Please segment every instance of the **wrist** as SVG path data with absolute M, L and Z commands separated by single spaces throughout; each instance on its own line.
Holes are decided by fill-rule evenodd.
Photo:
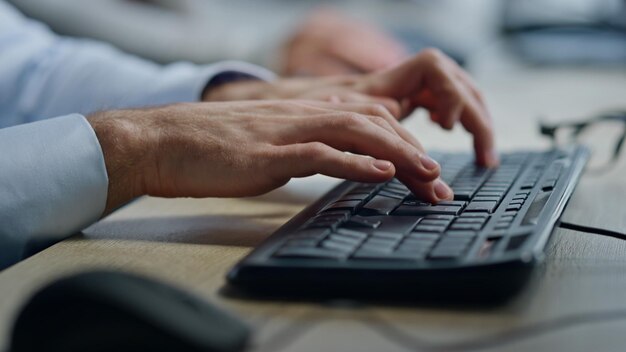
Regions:
M 103 154 L 108 177 L 108 191 L 105 214 L 109 213 L 139 196 L 146 194 L 145 185 L 145 171 L 147 167 L 147 153 L 149 149 L 144 146 L 142 140 L 146 140 L 134 118 L 127 116 L 137 114 L 132 110 L 100 112 L 88 116 L 87 120 L 94 130 L 100 144 Z

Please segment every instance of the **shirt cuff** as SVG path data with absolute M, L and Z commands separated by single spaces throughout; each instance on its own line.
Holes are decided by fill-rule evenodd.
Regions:
M 239 61 L 225 61 L 210 65 L 201 69 L 199 76 L 200 87 L 194 87 L 192 93 L 196 101 L 201 99 L 206 90 L 221 84 L 246 79 L 255 79 L 269 81 L 275 80 L 276 76 L 273 72 L 259 66 Z
M 11 153 L 0 153 L 0 195 L 0 252 L 0 268 L 13 264 L 29 254 L 34 250 L 49 245 L 81 230 L 99 219 L 105 209 L 108 187 L 108 179 L 102 151 L 95 133 L 83 115 L 74 114 L 62 117 L 0 129 L 0 150 L 11 150 Z
M 231 73 L 235 72 L 262 80 L 272 80 L 276 78 L 276 75 L 270 71 L 259 66 L 239 61 L 224 61 L 215 64 L 200 66 L 184 62 L 172 64 L 164 67 L 151 82 L 150 78 L 148 81 L 141 85 L 139 97 L 135 100 L 132 99 L 120 105 L 127 107 L 141 107 L 175 103 L 178 102 L 199 102 L 208 83 L 215 77 L 227 72 Z

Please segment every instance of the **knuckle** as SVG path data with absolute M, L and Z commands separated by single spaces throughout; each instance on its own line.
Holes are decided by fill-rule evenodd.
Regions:
M 444 57 L 444 54 L 438 49 L 437 48 L 429 47 L 430 48 L 423 49 L 420 54 L 424 59 L 430 62 L 437 62 L 441 61 Z
M 369 119 L 371 122 L 382 128 L 389 130 L 393 130 L 393 128 L 385 118 L 377 116 L 373 116 L 369 117 Z
M 454 86 L 451 86 L 449 89 L 451 90 L 451 94 L 449 96 L 449 103 L 453 108 L 457 108 L 458 106 L 463 105 L 465 100 L 461 93 L 456 90 Z
M 374 103 L 369 106 L 368 111 L 370 114 L 384 117 L 389 115 L 389 111 L 388 110 L 383 104 L 379 103 Z
M 349 127 L 362 125 L 366 122 L 366 118 L 364 116 L 354 112 L 347 112 L 341 115 L 340 119 L 341 125 L 344 127 Z
M 326 151 L 326 147 L 323 143 L 319 142 L 310 142 L 303 146 L 301 150 L 300 157 L 308 159 L 318 159 L 324 155 Z

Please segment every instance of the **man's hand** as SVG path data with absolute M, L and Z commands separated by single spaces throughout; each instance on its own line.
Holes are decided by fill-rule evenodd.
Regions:
M 416 108 L 422 107 L 428 110 L 432 120 L 445 129 L 450 129 L 459 121 L 474 137 L 474 148 L 478 164 L 491 167 L 498 163 L 490 115 L 481 94 L 467 73 L 460 68 L 455 62 L 436 49 L 427 49 L 397 66 L 386 70 L 368 74 L 315 78 L 299 78 L 283 79 L 273 82 L 250 81 L 225 84 L 207 92 L 204 98 L 208 101 L 220 101 L 258 99 L 311 99 L 335 102 L 366 102 L 382 104 L 395 116 L 400 119 L 409 114 Z
M 281 53 L 279 72 L 286 75 L 301 75 L 318 76 L 369 72 L 386 68 L 399 62 L 407 57 L 407 53 L 403 45 L 387 34 L 371 25 L 357 21 L 330 9 L 324 8 L 316 11 L 299 27 L 284 47 Z
M 440 170 L 438 164 L 427 156 L 417 141 L 401 127 L 395 118 L 381 104 L 361 103 L 336 103 L 292 100 L 294 101 L 248 101 L 229 103 L 212 103 L 180 104 L 144 110 L 124 110 L 98 113 L 88 117 L 102 146 L 109 179 L 109 195 L 106 208 L 108 212 L 138 196 L 149 195 L 168 197 L 227 197 L 250 196 L 265 193 L 286 183 L 290 178 L 321 174 L 363 182 L 382 182 L 395 176 L 407 185 L 416 196 L 427 201 L 434 202 L 452 198 L 452 191 L 438 178 Z
M 428 109 L 432 121 L 438 124 L 445 129 L 452 129 L 458 121 L 474 136 L 474 147 L 477 164 L 490 167 L 498 165 L 498 161 L 492 127 L 491 117 L 481 94 L 467 73 L 463 70 L 451 59 L 436 49 L 429 49 L 423 51 L 413 58 L 394 68 L 362 77 L 355 83 L 354 90 L 373 96 L 382 96 L 398 100 L 403 108 L 403 116 L 411 113 L 415 108 L 422 107 Z

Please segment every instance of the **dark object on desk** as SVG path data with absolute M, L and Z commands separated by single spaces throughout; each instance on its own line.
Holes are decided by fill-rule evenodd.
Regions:
M 626 1 L 597 1 L 589 0 L 585 5 L 580 2 L 569 3 L 561 1 L 529 0 L 524 1 L 508 0 L 503 7 L 503 21 L 502 28 L 510 47 L 517 56 L 530 63 L 541 65 L 558 65 L 565 64 L 622 65 L 626 64 Z
M 566 144 L 581 144 L 587 146 L 593 155 L 598 152 L 593 144 L 603 140 L 612 139 L 604 133 L 600 134 L 596 133 L 590 133 L 591 136 L 583 137 L 589 130 L 611 123 L 611 128 L 621 129 L 622 133 L 614 141 L 612 153 L 609 157 L 599 158 L 596 154 L 593 159 L 603 159 L 603 162 L 593 168 L 593 164 L 587 167 L 587 171 L 596 173 L 601 172 L 605 172 L 618 163 L 622 148 L 626 140 L 626 111 L 614 111 L 600 114 L 587 119 L 550 124 L 540 121 L 539 128 L 540 134 L 549 138 L 552 142 L 554 147 Z
M 571 148 L 539 152 L 516 152 L 502 155 L 500 167 L 493 169 L 478 168 L 469 154 L 447 153 L 431 153 L 442 165 L 442 178 L 452 186 L 456 200 L 432 205 L 420 202 L 397 180 L 379 184 L 367 184 L 345 181 L 291 220 L 231 270 L 227 278 L 233 286 L 246 292 L 266 295 L 335 297 L 340 298 L 374 297 L 392 299 L 406 298 L 416 301 L 456 303 L 498 303 L 518 292 L 530 276 L 533 266 L 542 259 L 544 248 L 580 176 L 588 154 L 586 148 Z
M 42 289 L 33 296 L 19 314 L 12 333 L 11 352 L 40 351 L 60 352 L 105 351 L 175 351 L 179 352 L 194 351 L 227 352 L 244 350 L 250 331 L 243 323 L 199 298 L 165 284 L 134 275 L 117 272 L 98 271 L 80 274 L 59 280 Z

